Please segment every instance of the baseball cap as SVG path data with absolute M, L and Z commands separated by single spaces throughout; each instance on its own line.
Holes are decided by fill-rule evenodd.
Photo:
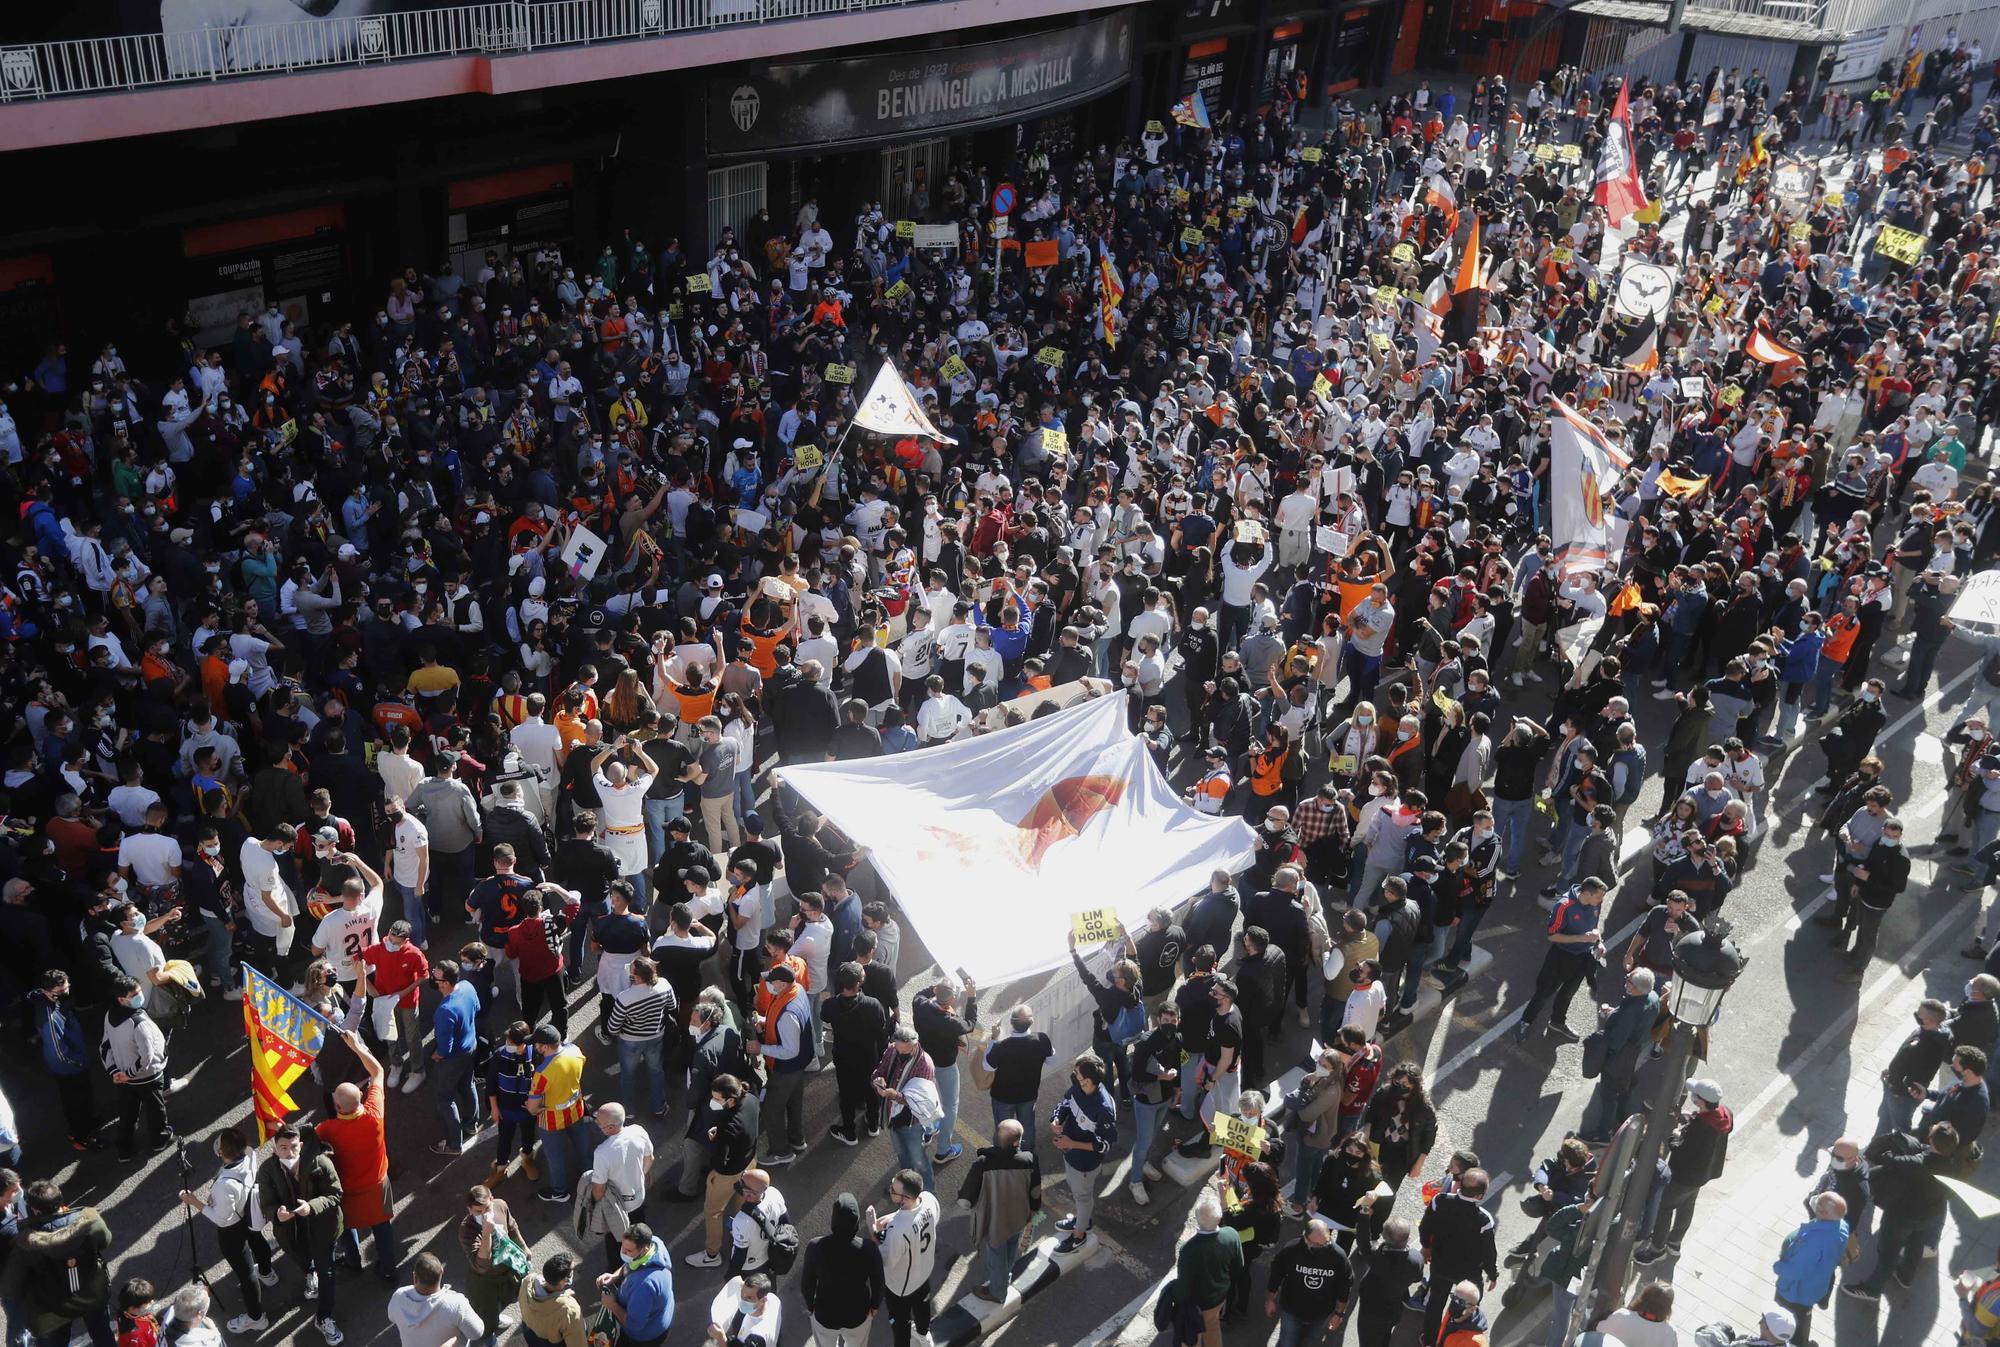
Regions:
M 762 823 L 760 814 L 754 810 L 745 813 L 740 820 L 742 827 L 747 831 L 762 832 Z
M 1722 1099 L 1721 1088 L 1718 1082 L 1708 1078 L 1696 1078 L 1688 1081 L 1688 1091 L 1691 1096 L 1712 1106 L 1719 1105 Z
M 666 825 L 668 832 L 685 833 L 692 833 L 691 821 L 683 814 L 668 820 Z
M 718 573 L 710 573 L 705 580 L 705 587 L 712 589 L 721 588 L 723 584 L 723 577 Z
M 231 679 L 240 678 L 246 675 L 249 667 L 247 661 L 242 659 L 230 660 L 226 671 Z
M 541 1025 L 534 1030 L 532 1037 L 532 1043 L 543 1046 L 559 1046 L 562 1042 L 562 1034 L 552 1025 Z
M 1789 1343 L 1795 1334 L 1797 1326 L 1795 1315 L 1790 1311 L 1781 1306 L 1771 1306 L 1764 1311 L 1761 1318 L 1762 1325 L 1765 1335 L 1772 1340 Z
M 192 541 L 193 533 L 191 529 L 183 527 L 173 529 L 170 533 L 170 540 L 174 543 L 186 543 Z
M 337 557 L 344 559 L 352 559 L 359 555 L 356 548 L 350 543 L 344 543 L 337 550 Z
M 714 882 L 716 876 L 707 866 L 701 865 L 689 866 L 678 871 L 678 877 L 685 881 L 691 881 L 706 885 Z
M 317 843 L 333 845 L 337 845 L 340 836 L 337 828 L 330 826 L 318 828 L 314 833 L 314 839 Z

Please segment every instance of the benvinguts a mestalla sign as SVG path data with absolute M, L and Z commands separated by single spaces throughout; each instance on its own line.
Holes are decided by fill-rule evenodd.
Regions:
M 1111 91 L 1129 77 L 1134 43 L 1131 14 L 1119 11 L 1088 24 L 1003 41 L 921 52 L 772 65 L 708 81 L 706 142 L 713 155 L 737 155 L 812 146 L 865 143 L 949 129 L 959 130 L 1041 114 Z

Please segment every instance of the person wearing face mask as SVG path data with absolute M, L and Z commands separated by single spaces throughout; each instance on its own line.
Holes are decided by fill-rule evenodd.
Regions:
M 615 1347 L 657 1347 L 665 1342 L 675 1316 L 676 1306 L 672 1276 L 664 1245 L 646 1223 L 636 1223 L 629 1227 L 620 1243 L 621 1265 L 614 1271 L 601 1275 L 596 1282 L 602 1307 L 612 1315 L 620 1328 Z
M 216 1135 L 211 1147 L 221 1164 L 206 1196 L 183 1189 L 177 1196 L 186 1207 L 200 1213 L 216 1227 L 222 1253 L 236 1276 L 245 1301 L 246 1313 L 229 1320 L 227 1327 L 231 1334 L 258 1333 L 269 1326 L 263 1307 L 262 1288 L 275 1285 L 279 1277 L 272 1264 L 272 1250 L 262 1233 L 250 1225 L 249 1216 L 256 1182 L 257 1156 L 240 1131 L 227 1126 Z
M 1821 739 L 1821 746 L 1826 758 L 1828 780 L 1817 788 L 1821 794 L 1834 794 L 1869 753 L 1886 722 L 1886 715 L 1881 704 L 1884 687 L 1882 680 L 1871 677 L 1864 682 L 1851 703 L 1841 712 Z
M 332 1156 L 324 1150 L 305 1156 L 300 1129 L 289 1123 L 281 1125 L 273 1135 L 271 1155 L 258 1167 L 256 1182 L 258 1208 L 271 1223 L 278 1245 L 305 1273 L 303 1300 L 316 1302 L 313 1310 L 315 1327 L 329 1347 L 338 1347 L 345 1338 L 334 1317 L 335 1267 L 333 1252 L 343 1228 L 342 1187 Z
M 743 1080 L 728 1074 L 718 1074 L 710 1081 L 706 1110 L 698 1110 L 690 1123 L 691 1133 L 698 1130 L 705 1148 L 706 1167 L 703 1199 L 704 1249 L 685 1258 L 687 1266 L 702 1268 L 721 1267 L 725 1220 L 733 1218 L 743 1198 L 737 1187 L 743 1175 L 752 1168 L 757 1146 L 760 1105 Z M 717 1013 L 714 1007 L 705 1005 L 697 1010 L 698 1024 L 703 1011 Z
M 1849 867 L 1856 884 L 1856 901 L 1847 924 L 1841 927 L 1837 938 L 1852 962 L 1842 974 L 1844 980 L 1859 981 L 1872 957 L 1883 918 L 1910 881 L 1911 861 L 1904 848 L 1904 826 L 1900 818 L 1890 817 L 1884 820 L 1882 833 L 1861 863 Z M 1844 948 L 1850 931 L 1855 938 L 1851 951 Z
M 381 941 L 364 947 L 361 956 L 362 975 L 359 991 L 366 1000 L 377 1039 L 384 1043 L 389 1060 L 385 1088 L 394 1089 L 402 1085 L 406 1072 L 414 1076 L 422 1075 L 422 1033 L 417 1019 L 421 989 L 430 972 L 426 953 L 413 941 L 411 923 L 399 920 L 391 924 Z
M 167 1040 L 161 1029 L 146 1013 L 146 991 L 138 981 L 123 975 L 112 982 L 113 1003 L 107 1013 L 100 1039 L 99 1057 L 114 1083 L 118 1114 L 116 1137 L 118 1157 L 123 1161 L 135 1159 L 138 1128 L 144 1123 L 147 1149 L 157 1151 L 172 1143 L 174 1136 L 166 1112 L 166 1101 L 172 1087 L 167 1076 Z

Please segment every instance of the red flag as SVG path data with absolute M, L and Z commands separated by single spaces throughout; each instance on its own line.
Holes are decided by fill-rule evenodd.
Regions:
M 1775 365 L 1804 361 L 1802 354 L 1786 346 L 1775 338 L 1761 322 L 1754 329 L 1745 346 L 1746 353 L 1760 362 Z
M 1593 200 L 1606 210 L 1608 223 L 1614 227 L 1646 205 L 1647 199 L 1636 161 L 1625 85 L 1621 83 L 1620 91 L 1612 110 L 1598 158 Z

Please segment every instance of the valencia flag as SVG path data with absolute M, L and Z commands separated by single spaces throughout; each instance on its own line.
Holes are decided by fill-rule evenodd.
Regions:
M 1325 233 L 1326 213 L 1324 201 L 1318 194 L 1314 195 L 1298 209 L 1290 234 L 1291 242 L 1295 247 L 1316 247 Z
M 1487 270 L 1481 247 L 1479 218 L 1475 215 L 1467 237 L 1452 292 L 1451 309 L 1445 325 L 1445 340 L 1468 346 L 1476 340 L 1488 288 Z
M 1753 330 L 1744 348 L 1748 355 L 1761 362 L 1773 365 L 1781 365 L 1789 363 L 1803 363 L 1803 354 L 1786 346 L 1775 338 L 1761 321 Z
M 1635 371 L 1650 372 L 1659 368 L 1657 316 L 1649 312 L 1638 320 L 1617 322 L 1611 344 L 1615 357 L 1624 367 Z

